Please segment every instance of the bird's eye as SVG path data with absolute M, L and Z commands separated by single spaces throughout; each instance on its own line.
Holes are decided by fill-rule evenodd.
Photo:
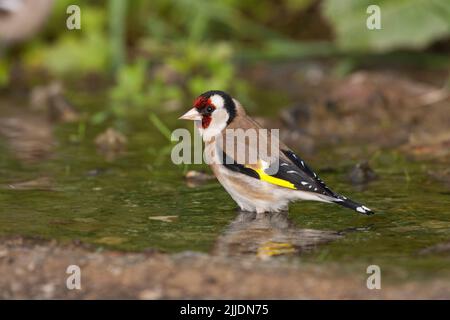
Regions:
M 214 107 L 208 106 L 206 109 L 206 110 L 208 113 L 212 113 L 214 109 L 212 108 Z

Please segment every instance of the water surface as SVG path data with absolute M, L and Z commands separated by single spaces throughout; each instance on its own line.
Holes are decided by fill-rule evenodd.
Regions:
M 80 135 L 79 124 L 65 124 L 56 126 L 55 135 L 58 143 L 49 159 L 30 164 L 20 162 L 9 149 L 4 139 L 0 140 L 0 235 L 37 236 L 64 242 L 76 239 L 96 246 L 131 251 L 140 251 L 152 248 L 171 253 L 187 250 L 209 252 L 220 249 L 216 242 L 224 237 L 234 237 L 233 231 L 239 221 L 235 203 L 217 182 L 213 181 L 194 188 L 188 187 L 183 177 L 183 167 L 170 163 L 169 143 L 147 118 L 123 127 L 129 141 L 127 152 L 111 162 L 97 153 L 93 142 L 94 136 L 104 128 L 87 124 Z M 449 253 L 421 254 L 422 249 L 448 241 L 450 232 L 450 190 L 445 185 L 430 178 L 427 171 L 445 169 L 445 164 L 409 161 L 396 151 L 382 151 L 376 154 L 366 154 L 379 179 L 362 188 L 353 187 L 346 179 L 346 172 L 358 159 L 347 158 L 335 147 L 324 150 L 308 160 L 326 183 L 339 192 L 362 202 L 376 211 L 375 216 L 364 216 L 338 206 L 311 202 L 299 202 L 291 205 L 289 215 L 282 222 L 290 225 L 276 229 L 277 237 L 292 246 L 301 247 L 301 238 L 291 240 L 305 229 L 340 235 L 328 241 L 318 241 L 312 250 L 297 250 L 293 258 L 314 263 L 333 262 L 354 265 L 376 264 L 404 271 L 406 275 L 422 276 L 449 272 Z M 179 113 L 160 115 L 170 128 L 187 125 L 175 120 Z M 254 227 L 267 243 L 273 242 L 271 226 Z M 14 183 L 35 182 L 20 188 L 13 188 Z M 207 167 L 196 165 L 190 169 L 203 169 Z M 275 243 L 276 250 L 286 247 Z M 246 254 L 255 254 L 250 248 Z M 281 252 L 292 253 L 289 249 Z

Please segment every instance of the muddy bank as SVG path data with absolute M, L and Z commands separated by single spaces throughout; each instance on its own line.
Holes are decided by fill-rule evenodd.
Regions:
M 437 279 L 432 281 L 389 284 L 383 282 L 381 290 L 367 290 L 364 271 L 359 277 L 342 271 L 338 265 L 326 266 L 315 266 L 298 264 L 281 264 L 275 261 L 257 262 L 239 259 L 226 259 L 188 252 L 172 255 L 155 252 L 135 253 L 127 253 L 111 251 L 97 251 L 80 244 L 62 245 L 52 242 L 17 239 L 3 239 L 0 245 L 0 273 L 6 276 L 0 277 L 0 298 L 5 299 L 41 298 L 45 299 L 62 298 L 105 299 L 126 298 L 152 299 L 191 298 L 227 298 L 250 299 L 256 298 L 337 299 L 365 298 L 370 299 L 450 299 L 450 288 L 446 283 Z M 66 288 L 67 266 L 77 264 L 81 269 L 81 290 L 70 290 Z

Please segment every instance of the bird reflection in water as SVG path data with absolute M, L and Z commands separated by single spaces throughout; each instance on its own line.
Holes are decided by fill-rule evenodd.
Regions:
M 267 259 L 273 256 L 298 255 L 302 253 L 311 251 L 319 245 L 334 241 L 343 237 L 343 233 L 336 231 L 326 231 L 300 228 L 294 224 L 288 216 L 288 212 L 272 213 L 256 213 L 239 211 L 239 214 L 217 241 L 213 251 L 213 255 L 224 256 L 251 256 L 263 259 Z

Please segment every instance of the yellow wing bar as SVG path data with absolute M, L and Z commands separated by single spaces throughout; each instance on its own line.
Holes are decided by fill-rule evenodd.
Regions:
M 257 172 L 261 180 L 268 182 L 272 184 L 287 188 L 294 189 L 298 189 L 292 183 L 286 180 L 285 180 L 271 176 L 265 173 L 263 169 L 257 169 L 251 168 L 256 172 Z

